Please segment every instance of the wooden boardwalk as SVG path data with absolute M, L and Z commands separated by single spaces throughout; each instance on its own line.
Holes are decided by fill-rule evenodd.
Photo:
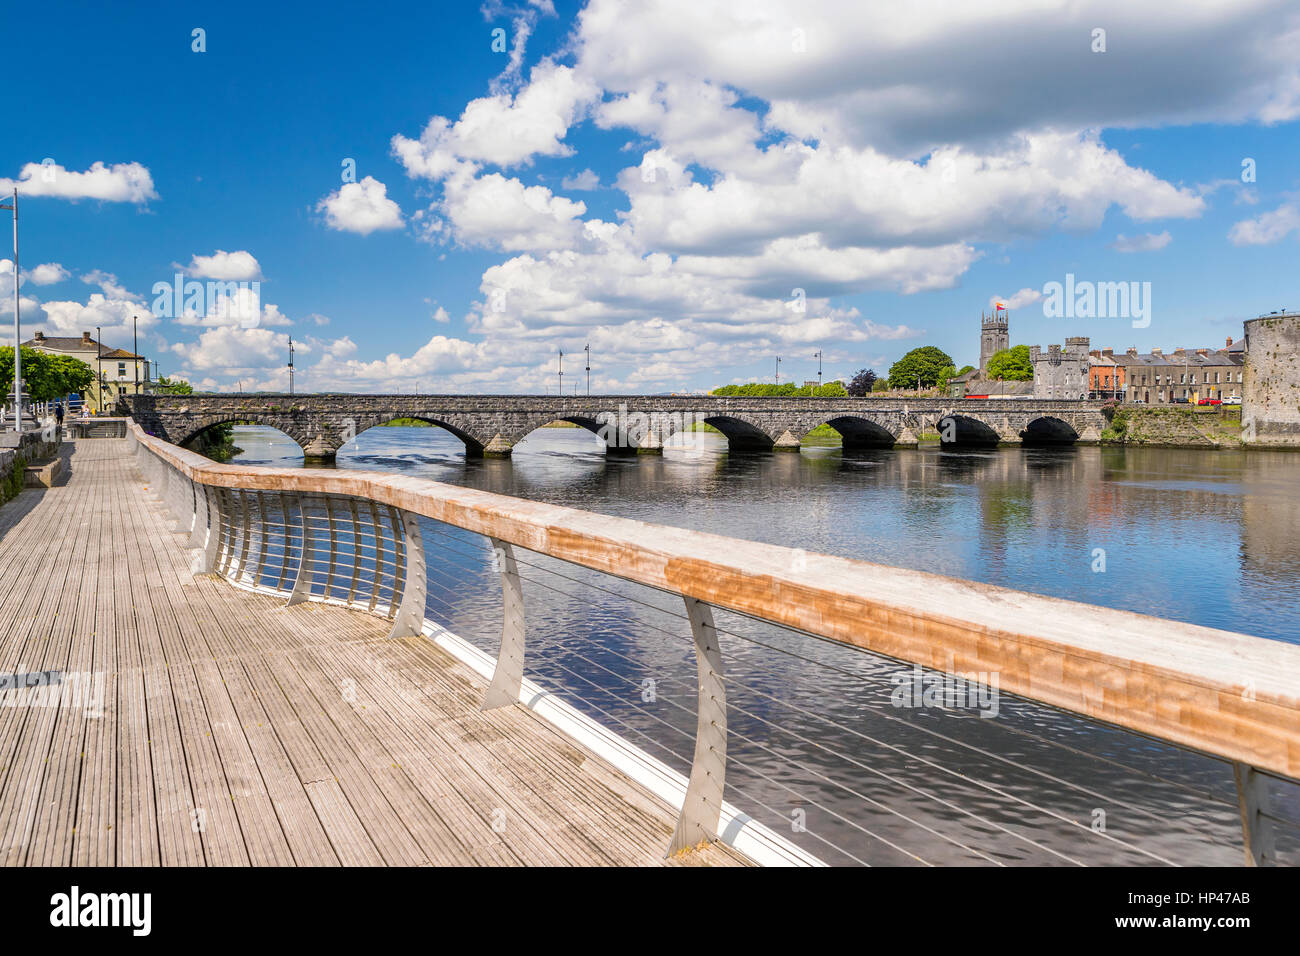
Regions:
M 718 865 L 745 864 L 744 858 L 719 845 L 663 861 L 676 814 L 671 808 L 519 706 L 480 713 L 483 681 L 426 639 L 387 640 L 388 623 L 364 613 L 310 603 L 286 609 L 282 599 L 240 591 L 215 576 L 191 576 L 191 557 L 137 470 L 125 439 L 86 439 L 65 450 L 67 475 L 53 490 L 28 490 L 0 509 L 0 674 L 48 671 L 87 675 L 102 694 L 102 707 L 89 697 L 77 706 L 34 706 L 33 690 L 5 692 L 0 714 L 0 850 L 7 865 Z

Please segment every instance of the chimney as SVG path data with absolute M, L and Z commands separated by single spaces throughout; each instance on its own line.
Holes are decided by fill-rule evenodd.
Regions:
M 1234 341 L 1232 337 L 1227 337 L 1226 342 L 1225 348 L 1229 348 L 1233 345 L 1233 341 Z
M 1113 357 L 1113 347 L 1104 347 L 1101 351 L 1103 357 L 1109 358 Z
M 34 332 L 34 341 L 38 343 L 44 342 L 45 338 L 44 333 L 40 331 Z
M 1138 351 L 1136 347 L 1131 346 L 1127 348 L 1126 353 L 1127 355 L 1136 357 L 1138 355 Z
M 1208 356 L 1208 348 L 1198 348 L 1195 353 L 1199 356 Z
M 1101 350 L 1089 350 L 1089 355 L 1095 358 L 1101 358 Z
M 1178 347 L 1173 351 L 1175 355 L 1181 356 L 1185 353 L 1186 349 L 1183 347 Z
M 1151 350 L 1151 354 L 1156 355 L 1163 355 L 1162 348 L 1160 347 L 1153 347 Z
M 90 346 L 94 344 L 88 331 L 83 331 L 82 336 L 82 346 Z

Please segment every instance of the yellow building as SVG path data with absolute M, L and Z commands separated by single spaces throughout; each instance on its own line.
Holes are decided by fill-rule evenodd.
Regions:
M 68 356 L 84 362 L 99 378 L 98 385 L 93 384 L 82 397 L 94 413 L 99 414 L 101 409 L 112 411 L 119 396 L 134 393 L 138 382 L 140 392 L 151 391 L 150 362 L 145 358 L 122 349 L 107 347 L 96 341 L 89 332 L 83 332 L 81 337 L 48 337 L 38 331 L 31 340 L 23 343 L 23 347 L 50 354 Z

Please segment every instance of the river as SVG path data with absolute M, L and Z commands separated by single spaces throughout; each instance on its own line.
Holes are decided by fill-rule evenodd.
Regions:
M 594 435 L 577 428 L 540 429 L 516 446 L 511 461 L 466 459 L 460 440 L 438 428 L 384 427 L 368 430 L 338 453 L 337 467 L 393 471 L 567 506 L 964 578 L 1284 641 L 1300 642 L 1300 453 L 1096 447 L 878 450 L 848 454 L 832 443 L 798 453 L 730 454 L 721 435 L 681 435 L 662 457 L 606 458 Z M 728 617 L 724 622 L 732 725 L 728 799 L 835 863 L 1237 863 L 1240 853 L 1234 791 L 1224 765 L 1004 697 L 998 719 L 985 721 L 972 711 L 904 710 L 889 706 L 900 665 Z M 681 770 L 688 769 L 694 729 L 694 656 L 682 631 L 680 604 L 618 586 L 603 600 L 587 573 L 529 555 L 526 565 L 530 676 Z M 500 622 L 483 608 L 501 604 L 482 539 L 438 528 L 448 571 L 431 573 L 430 617 L 495 653 Z M 302 463 L 297 444 L 273 429 L 240 426 L 234 432 L 240 463 L 291 466 Z

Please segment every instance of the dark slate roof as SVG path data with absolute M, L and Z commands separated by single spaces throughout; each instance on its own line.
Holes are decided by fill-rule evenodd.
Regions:
M 80 336 L 74 337 L 47 337 L 40 341 L 33 339 L 23 342 L 23 347 L 49 349 L 57 351 L 82 351 L 95 348 L 97 344 L 93 338 L 88 344 Z M 121 349 L 110 349 L 103 345 L 102 357 L 106 359 L 141 359 L 145 357 Z

